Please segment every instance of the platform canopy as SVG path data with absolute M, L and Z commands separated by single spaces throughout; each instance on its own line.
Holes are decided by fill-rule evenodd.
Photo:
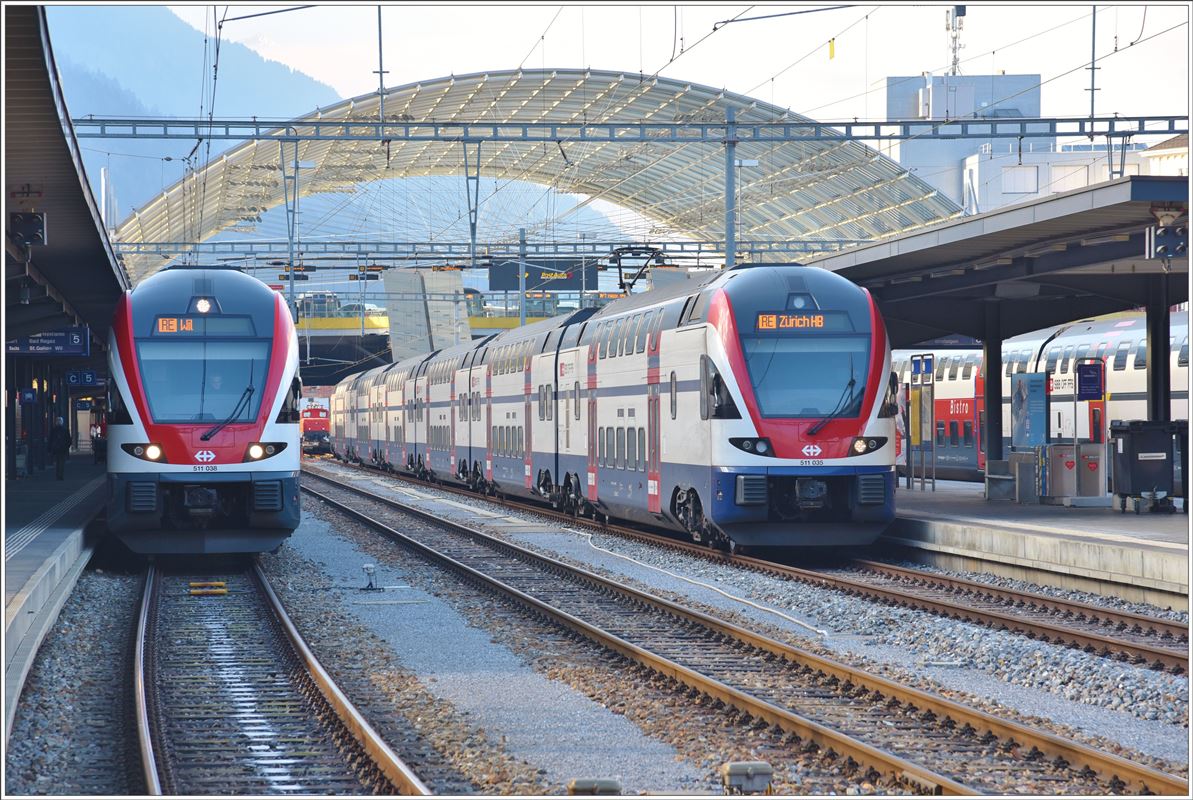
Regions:
M 884 155 L 858 141 L 761 143 L 744 141 L 737 145 L 737 158 L 746 163 L 739 175 L 740 240 L 881 239 L 924 227 L 962 213 L 952 201 Z M 608 71 L 555 69 L 507 71 L 448 77 L 389 89 L 383 98 L 386 121 L 485 122 L 725 122 L 728 108 L 735 109 L 738 123 L 805 122 L 809 119 L 750 97 L 674 79 Z M 611 202 L 640 214 L 671 233 L 706 240 L 724 238 L 725 148 L 718 144 L 665 141 L 625 144 L 564 140 L 486 143 L 480 147 L 480 178 L 533 182 Z M 227 151 L 135 212 L 116 229 L 117 242 L 200 242 L 232 226 L 253 225 L 264 211 L 284 203 L 279 142 L 255 139 Z M 474 166 L 477 146 L 457 141 L 356 141 L 303 141 L 298 156 L 310 166 L 301 171 L 300 194 L 349 191 L 358 184 L 385 178 L 465 175 L 465 157 Z M 377 121 L 381 96 L 371 92 L 285 124 L 301 126 L 303 120 Z M 126 256 L 129 270 L 138 280 L 167 263 L 161 255 Z

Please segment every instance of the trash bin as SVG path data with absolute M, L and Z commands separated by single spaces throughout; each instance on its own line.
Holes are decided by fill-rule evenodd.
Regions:
M 1173 449 L 1174 423 L 1159 421 L 1133 420 L 1112 422 L 1110 429 L 1114 466 L 1112 487 L 1113 493 L 1120 498 L 1121 509 L 1125 511 L 1127 497 L 1144 498 L 1154 501 L 1171 497 L 1174 486 Z
M 1188 420 L 1176 420 L 1171 423 L 1174 439 L 1174 456 L 1173 461 L 1175 473 L 1174 477 L 1173 496 L 1184 498 L 1183 508 L 1184 512 L 1188 513 L 1187 477 L 1188 473 Z

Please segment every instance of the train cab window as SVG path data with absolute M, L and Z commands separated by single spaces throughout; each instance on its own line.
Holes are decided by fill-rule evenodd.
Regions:
M 646 472 L 647 453 L 646 442 L 646 429 L 641 427 L 637 429 L 638 441 L 638 450 L 639 456 L 638 467 L 639 471 Z
M 578 381 L 574 383 L 574 418 L 579 421 L 581 412 L 580 407 L 580 385 Z
M 677 417 L 677 385 L 676 374 L 673 370 L 670 374 L 670 416 L 674 421 Z
M 626 435 L 626 467 L 630 470 L 637 470 L 637 442 L 636 429 L 633 427 L 628 427 Z
M 606 428 L 606 466 L 611 467 L 615 467 L 616 439 L 616 429 L 610 426 Z
M 1061 360 L 1060 372 L 1063 374 L 1067 374 L 1069 372 L 1070 362 L 1074 349 L 1074 345 L 1069 345 L 1064 348 Z
M 605 459 L 606 445 L 603 426 L 598 429 L 598 466 L 604 467 L 605 463 Z
M 954 420 L 948 422 L 949 430 L 949 442 L 950 446 L 955 447 L 959 446 L 960 441 L 959 438 L 959 429 L 958 422 Z
M 1118 371 L 1125 370 L 1128 357 L 1132 343 L 1129 341 L 1124 341 L 1119 343 L 1114 355 L 1113 364 L 1113 370 Z
M 1147 339 L 1144 338 L 1139 341 L 1135 356 L 1134 365 L 1135 369 L 1146 369 L 1147 355 Z
M 1188 335 L 1182 339 L 1182 340 L 1178 356 L 1178 367 L 1188 367 L 1188 362 L 1189 346 Z
M 945 423 L 942 421 L 936 421 L 935 442 L 937 446 L 943 446 L 945 442 Z
M 953 356 L 949 367 L 948 380 L 953 381 L 957 379 L 958 372 L 962 358 L 959 356 Z
M 972 447 L 974 440 L 974 433 L 973 422 L 968 420 L 963 422 L 963 444 L 967 447 Z
M 616 465 L 618 469 L 625 469 L 626 463 L 626 430 L 623 426 L 616 429 L 616 451 L 617 463 Z

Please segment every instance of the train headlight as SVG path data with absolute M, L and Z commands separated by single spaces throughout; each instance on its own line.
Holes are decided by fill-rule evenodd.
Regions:
M 200 298 L 196 304 L 196 310 L 200 313 L 206 314 L 211 311 L 212 306 L 211 301 L 207 298 Z
M 887 441 L 887 437 L 870 436 L 872 437 L 858 437 L 854 439 L 850 447 L 850 455 L 863 455 L 875 452 L 883 447 Z
M 127 453 L 139 459 L 164 463 L 167 463 L 164 457 L 164 452 L 161 446 L 155 443 L 131 443 L 121 445 L 122 449 Z
M 767 439 L 761 438 L 743 438 L 733 437 L 729 439 L 730 444 L 739 449 L 751 454 L 763 456 L 773 456 L 773 449 Z
M 254 442 L 249 445 L 245 453 L 244 461 L 255 461 L 275 455 L 285 449 L 287 443 L 279 442 Z
M 755 451 L 759 454 L 766 455 L 769 451 L 769 446 L 768 442 L 764 439 L 758 440 L 755 446 Z

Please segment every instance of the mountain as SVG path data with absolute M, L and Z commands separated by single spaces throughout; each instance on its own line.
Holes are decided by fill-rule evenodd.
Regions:
M 53 6 L 46 8 L 50 37 L 70 115 L 198 117 L 204 85 L 209 98 L 212 72 L 205 53 L 204 36 L 164 7 L 142 6 Z M 245 46 L 225 40 L 220 45 L 215 111 L 217 116 L 293 117 L 340 100 L 332 88 L 281 63 L 266 60 Z M 98 199 L 100 195 L 100 167 L 110 165 L 118 216 L 108 220 L 110 227 L 181 177 L 193 142 L 141 140 L 81 140 L 88 178 Z M 213 156 L 223 147 L 212 145 Z M 210 110 L 209 101 L 203 105 L 204 114 Z M 214 49 L 211 40 L 205 50 Z

